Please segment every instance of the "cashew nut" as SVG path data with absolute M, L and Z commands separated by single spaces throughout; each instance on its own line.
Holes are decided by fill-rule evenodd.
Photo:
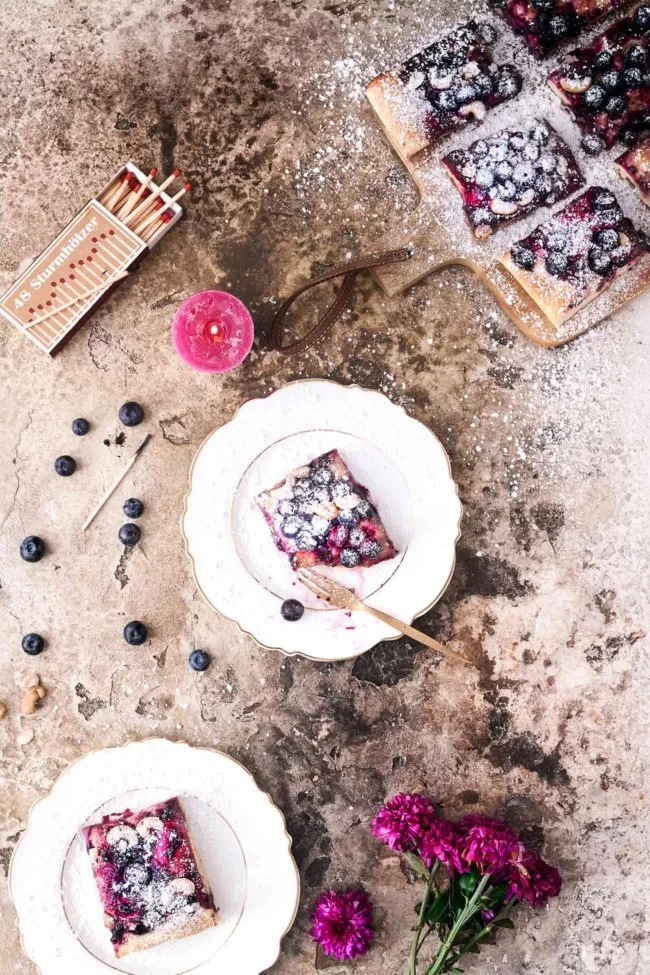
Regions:
M 482 121 L 486 115 L 486 107 L 482 101 L 474 101 L 462 106 L 459 110 L 459 114 L 464 117 L 473 116 L 478 121 Z
M 30 688 L 24 695 L 21 700 L 21 715 L 26 716 L 34 714 L 41 701 L 46 697 L 46 691 L 41 685 Z
M 518 209 L 518 204 L 514 202 L 502 200 L 497 197 L 490 201 L 490 209 L 495 213 L 501 215 L 513 215 Z
M 182 896 L 191 896 L 195 890 L 195 884 L 188 878 L 175 878 L 169 882 L 168 887 L 174 894 Z
M 144 817 L 136 828 L 137 832 L 144 838 L 148 837 L 151 833 L 163 830 L 164 826 L 163 821 L 157 817 Z
M 591 85 L 592 81 L 591 77 L 587 76 L 582 78 L 570 77 L 565 77 L 560 80 L 560 85 L 563 90 L 571 94 L 580 94 L 585 92 Z
M 138 845 L 138 836 L 134 828 L 124 824 L 119 824 L 110 829 L 106 835 L 106 841 L 111 847 L 120 844 L 126 849 Z

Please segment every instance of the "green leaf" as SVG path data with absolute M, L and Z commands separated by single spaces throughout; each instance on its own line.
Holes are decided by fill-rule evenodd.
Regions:
M 480 879 L 480 875 L 476 867 L 473 867 L 470 873 L 466 874 L 461 874 L 459 877 L 459 887 L 463 894 L 469 899 L 475 891 Z
M 403 853 L 403 858 L 411 870 L 427 881 L 429 880 L 429 872 L 420 858 L 411 852 Z
M 430 927 L 439 922 L 445 913 L 448 907 L 448 896 L 447 892 L 443 892 L 437 897 L 429 908 L 425 916 L 425 921 Z
M 515 925 L 511 918 L 503 918 L 494 922 L 494 926 L 504 928 L 510 929 L 514 929 Z
M 463 975 L 464 971 L 464 970 L 458 967 L 454 967 L 451 971 L 451 975 Z

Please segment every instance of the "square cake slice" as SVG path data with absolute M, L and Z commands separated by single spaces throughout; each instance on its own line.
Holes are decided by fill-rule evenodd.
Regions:
M 570 318 L 613 283 L 615 279 L 639 261 L 649 248 L 647 236 L 633 226 L 632 221 L 625 217 L 613 193 L 605 188 L 594 186 L 538 227 L 528 236 L 512 246 L 500 261 L 552 323 L 558 326 Z
M 506 129 L 488 138 L 479 139 L 466 149 L 454 150 L 441 160 L 462 195 L 466 216 L 477 238 L 487 237 L 502 225 L 521 218 L 541 206 L 549 206 L 567 197 L 584 184 L 578 165 L 568 146 L 546 121 L 533 119 L 526 127 Z
M 642 131 L 650 126 L 650 6 L 640 6 L 632 16 L 620 19 L 585 47 L 571 52 L 549 76 L 548 83 L 572 112 L 578 125 L 584 134 L 582 145 L 587 153 L 594 155 L 603 149 L 611 147 L 619 138 L 628 145 L 634 144 Z
M 625 4 L 627 0 L 489 0 L 491 6 L 500 12 L 514 32 L 522 36 L 531 52 L 537 56 L 544 56 L 553 50 L 560 42 L 577 36 L 581 30 Z
M 104 922 L 110 933 L 115 955 L 120 957 L 155 946 L 167 941 L 193 935 L 218 923 L 217 910 L 207 883 L 201 874 L 199 863 L 193 848 L 183 810 L 178 798 L 174 797 L 137 812 L 130 811 L 103 817 L 102 821 L 84 828 L 83 833 L 104 912 Z
M 521 77 L 512 65 L 496 65 L 492 58 L 491 45 L 497 36 L 490 24 L 471 21 L 442 36 L 426 48 L 411 57 L 399 67 L 378 76 L 367 86 L 366 94 L 386 132 L 390 142 L 405 161 L 437 141 L 447 133 L 474 121 L 482 121 L 489 109 L 515 96 L 521 89 Z
M 276 546 L 288 555 L 294 569 L 318 564 L 351 568 L 371 566 L 394 557 L 397 552 L 384 527 L 367 489 L 355 479 L 335 448 L 305 465 L 292 471 L 274 487 L 259 494 L 256 500 L 270 527 Z
M 636 146 L 629 149 L 615 160 L 615 164 L 621 175 L 634 185 L 643 201 L 650 207 L 650 136 Z

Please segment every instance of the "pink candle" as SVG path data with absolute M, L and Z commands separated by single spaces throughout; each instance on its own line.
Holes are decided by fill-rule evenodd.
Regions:
M 227 371 L 241 364 L 250 352 L 254 336 L 253 321 L 246 307 L 234 296 L 219 290 L 206 290 L 190 296 L 179 306 L 172 323 L 172 339 L 178 355 L 192 367 L 200 371 L 218 373 Z

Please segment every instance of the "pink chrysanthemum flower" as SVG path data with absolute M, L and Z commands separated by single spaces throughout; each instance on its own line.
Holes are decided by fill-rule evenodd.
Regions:
M 547 863 L 540 857 L 531 851 L 527 850 L 521 862 L 512 866 L 506 873 L 506 881 L 508 885 L 506 899 L 510 900 L 515 898 L 521 901 L 526 900 L 535 908 L 544 906 L 550 897 L 558 896 L 561 890 L 562 882 L 561 876 L 558 870 Z
M 463 859 L 462 850 L 464 839 L 464 832 L 458 829 L 457 823 L 440 819 L 433 822 L 420 843 L 420 853 L 423 861 L 429 868 L 437 857 L 446 868 L 452 877 L 457 874 L 470 872 L 470 865 Z
M 495 821 L 491 821 L 490 825 L 472 825 L 467 832 L 462 852 L 464 857 L 469 863 L 477 866 L 481 874 L 497 874 L 511 866 L 521 863 L 526 852 L 524 845 L 513 831 L 506 824 Z
M 435 806 L 428 796 L 421 794 L 408 794 L 398 793 L 386 802 L 373 819 L 372 824 L 372 833 L 391 849 L 400 852 L 417 850 L 421 840 L 437 817 Z
M 339 960 L 355 958 L 366 954 L 374 937 L 372 901 L 363 889 L 351 889 L 341 893 L 329 890 L 319 898 L 312 915 L 311 937 L 320 945 L 325 953 Z

